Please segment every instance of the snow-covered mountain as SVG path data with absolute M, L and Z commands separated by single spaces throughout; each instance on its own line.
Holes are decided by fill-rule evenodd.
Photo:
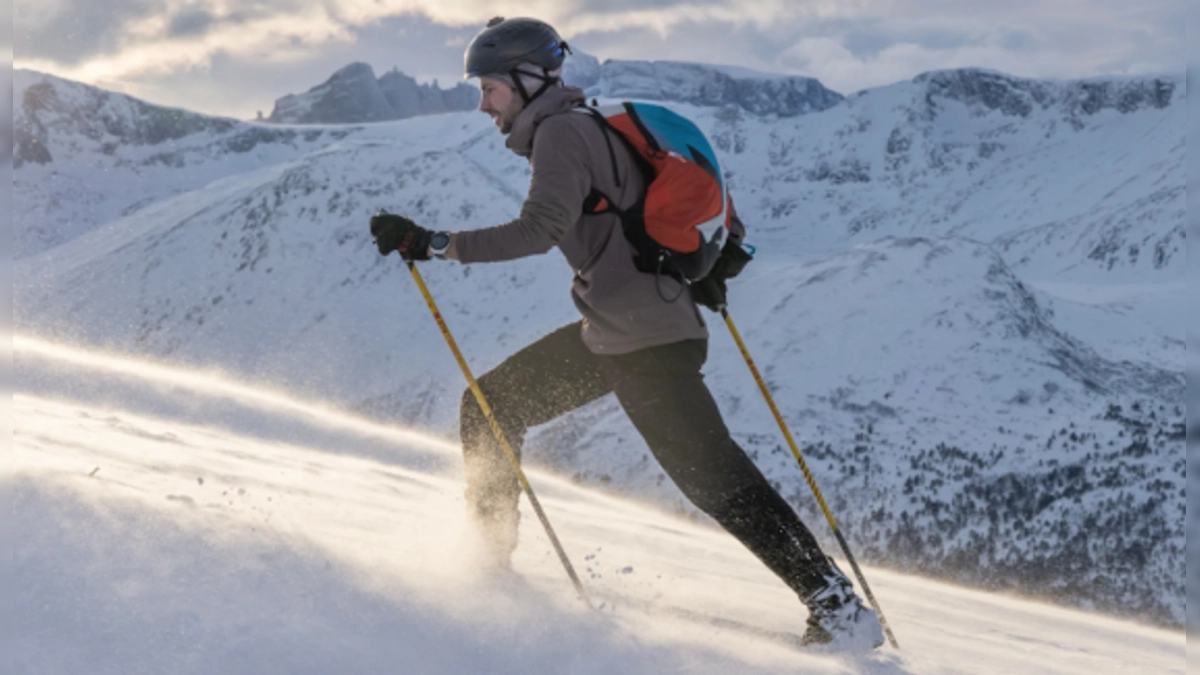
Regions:
M 441 89 L 437 84 L 418 84 L 416 80 L 395 69 L 378 78 L 369 64 L 355 62 L 337 71 L 326 81 L 302 94 L 289 94 L 277 100 L 268 122 L 296 124 L 359 123 L 403 119 L 421 115 L 471 110 L 479 103 L 479 93 L 474 87 L 461 83 L 448 90 Z
M 866 560 L 1175 624 L 1183 618 L 1183 414 L 1184 84 L 1176 77 L 1037 82 L 982 70 L 941 71 L 863 93 L 801 116 L 758 115 L 738 106 L 675 105 L 712 138 L 759 255 L 732 289 L 731 309 L 845 531 Z M 167 142 L 174 163 L 144 164 L 157 150 L 134 131 L 97 137 L 70 112 L 96 90 L 29 73 L 18 75 L 18 118 L 31 117 L 29 97 L 62 101 L 54 116 L 38 112 L 46 163 L 25 161 L 15 170 L 18 233 L 55 231 L 58 238 L 15 255 L 14 320 L 18 330 L 230 371 L 453 437 L 462 378 L 399 261 L 378 258 L 365 231 L 368 217 L 381 206 L 449 231 L 493 225 L 516 215 L 530 174 L 483 115 L 458 113 L 358 126 L 275 127 L 200 118 Z M 554 255 L 504 265 L 427 264 L 421 270 L 477 374 L 538 336 L 576 318 L 566 292 L 571 270 Z M 526 448 L 529 460 L 590 483 L 639 494 L 688 512 L 612 401 L 604 400 L 533 433 Z M 707 376 L 737 437 L 819 533 L 827 530 L 730 338 L 715 321 Z M 282 134 L 240 153 L 223 143 L 239 135 Z M 143 204 L 121 190 L 134 179 L 147 181 Z
M 602 63 L 587 53 L 578 52 L 568 57 L 564 65 L 565 82 L 583 88 L 589 97 L 664 101 L 711 107 L 731 106 L 758 115 L 790 117 L 823 110 L 839 104 L 845 97 L 830 90 L 814 78 L 761 73 L 737 67 L 679 62 L 608 60 Z M 377 79 L 371 65 L 354 62 L 336 72 L 327 81 L 302 94 L 290 94 L 277 100 L 273 112 L 266 121 L 293 124 L 361 123 L 403 119 L 425 114 L 473 110 L 478 104 L 478 93 L 474 86 L 462 83 L 446 91 L 434 85 L 419 85 L 416 80 L 394 69 Z
M 290 128 L 247 124 L 231 119 L 206 116 L 175 108 L 153 105 L 128 96 L 26 70 L 14 71 L 14 146 L 13 165 L 14 218 L 13 257 L 17 259 L 52 248 L 83 233 L 172 196 L 194 190 L 219 179 L 288 160 L 318 150 L 354 132 L 351 128 Z
M 761 73 L 737 67 L 667 61 L 606 60 L 602 65 L 593 55 L 577 53 L 567 58 L 564 67 L 564 82 L 584 89 L 588 96 L 621 99 L 651 100 L 719 107 L 731 106 L 758 115 L 789 117 L 825 110 L 838 104 L 845 97 L 826 88 L 815 78 Z

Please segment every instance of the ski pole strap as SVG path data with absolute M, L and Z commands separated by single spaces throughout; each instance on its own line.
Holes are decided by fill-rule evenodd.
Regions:
M 579 596 L 589 608 L 594 608 L 585 590 L 522 468 L 515 452 L 507 440 L 486 399 L 456 343 L 428 288 L 414 263 L 406 259 L 407 265 L 436 322 L 466 379 L 502 450 L 539 520 L 547 534 L 558 557 Z
M 767 386 L 752 358 L 726 307 L 722 305 L 719 310 L 788 444 L 810 488 L 823 512 L 865 595 L 877 614 L 886 636 L 894 648 L 899 649 L 898 642 L 887 623 L 883 613 L 871 590 L 840 529 L 800 451 Z

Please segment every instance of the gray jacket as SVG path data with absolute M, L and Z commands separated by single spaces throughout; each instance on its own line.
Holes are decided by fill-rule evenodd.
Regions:
M 557 245 L 575 272 L 571 290 L 575 304 L 583 316 L 583 340 L 596 354 L 619 354 L 684 340 L 708 338 L 707 327 L 689 294 L 673 277 L 639 272 L 633 264 L 634 251 L 623 234 L 619 216 L 613 213 L 583 215 L 583 203 L 594 187 L 625 210 L 635 204 L 646 187 L 630 151 L 615 135 L 609 138 L 616 161 L 617 185 L 606 133 L 591 115 L 570 111 L 585 100 L 581 90 L 571 87 L 549 89 L 518 115 L 507 141 L 509 149 L 529 159 L 533 171 L 529 191 L 517 220 L 496 227 L 455 233 L 456 257 L 463 263 L 504 261 L 547 252 Z

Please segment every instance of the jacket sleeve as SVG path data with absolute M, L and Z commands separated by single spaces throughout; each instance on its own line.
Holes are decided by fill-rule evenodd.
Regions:
M 557 244 L 581 217 L 584 200 L 591 191 L 590 171 L 586 161 L 588 150 L 580 131 L 570 112 L 546 118 L 537 130 L 530 159 L 532 170 L 530 188 L 517 219 L 502 225 L 476 230 L 459 231 L 455 235 L 456 256 L 461 263 L 497 262 L 546 253 Z

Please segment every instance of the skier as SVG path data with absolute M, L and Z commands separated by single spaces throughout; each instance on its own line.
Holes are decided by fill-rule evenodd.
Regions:
M 400 215 L 381 214 L 371 218 L 370 229 L 381 255 L 397 251 L 408 260 L 450 259 L 465 263 L 499 262 L 545 253 L 557 246 L 575 271 L 570 292 L 583 320 L 560 328 L 514 354 L 477 380 L 514 449 L 518 452 L 526 431 L 613 392 L 667 475 L 693 504 L 733 535 L 799 596 L 810 611 L 804 642 L 870 649 L 883 644 L 882 628 L 874 612 L 863 605 L 849 580 L 822 551 L 812 534 L 731 437 L 700 372 L 707 355 L 707 329 L 696 303 L 715 309 L 724 303 L 725 283 L 719 270 L 687 289 L 674 277 L 637 271 L 618 214 L 584 214 L 584 202 L 594 188 L 625 209 L 636 203 L 645 187 L 631 150 L 588 115 L 571 111 L 585 103 L 582 90 L 562 84 L 562 67 L 568 47 L 549 24 L 529 18 L 495 19 L 470 43 L 465 54 L 466 78 L 479 78 L 480 110 L 493 118 L 509 149 L 531 162 L 532 176 L 528 194 L 517 219 L 496 227 L 452 233 L 431 231 Z M 462 397 L 461 426 L 469 508 L 493 565 L 506 569 L 517 544 L 519 485 L 470 389 Z M 739 244 L 745 229 L 734 215 L 726 252 Z M 679 296 L 689 289 L 694 302 Z

